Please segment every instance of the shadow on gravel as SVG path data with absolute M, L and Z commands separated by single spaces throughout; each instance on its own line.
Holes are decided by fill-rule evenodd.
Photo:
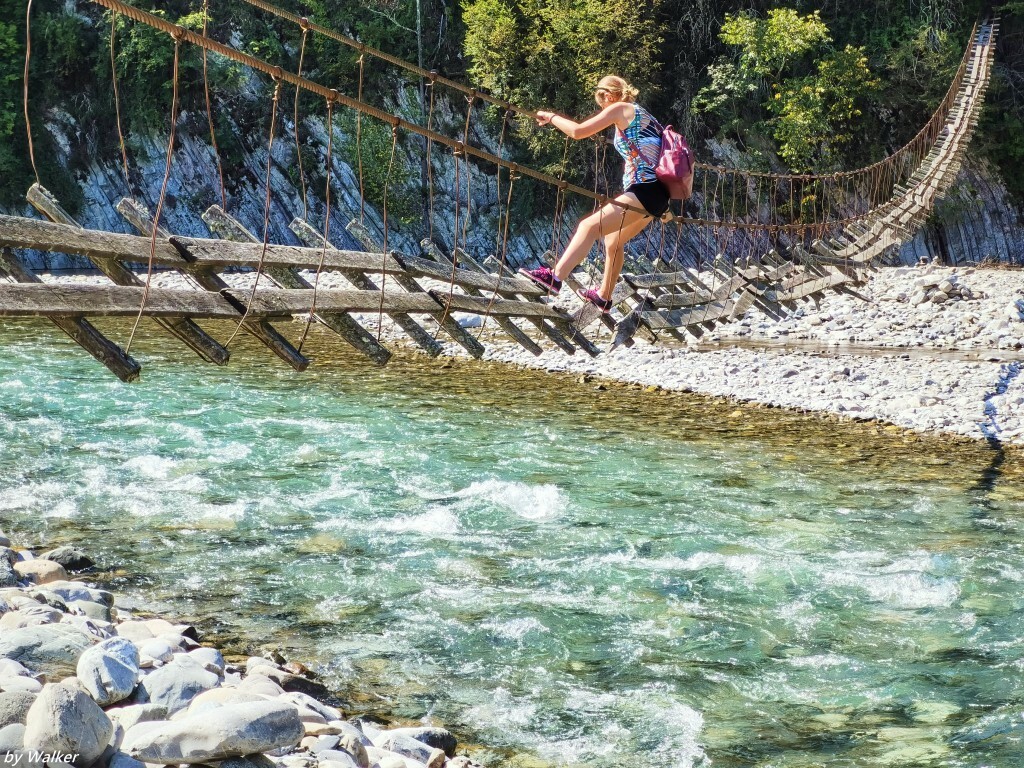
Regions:
M 998 434 L 1002 431 L 998 421 L 998 412 L 993 400 L 996 396 L 1004 394 L 1010 383 L 1021 373 L 1022 365 L 1015 362 L 1001 366 L 999 379 L 994 390 L 986 396 L 984 412 L 985 420 L 980 427 L 984 438 L 993 451 L 993 455 L 988 467 L 983 470 L 978 481 L 972 490 L 992 492 L 1001 476 L 1001 468 L 1006 459 L 1005 448 Z M 1017 304 L 1024 318 L 1024 300 L 1018 300 Z

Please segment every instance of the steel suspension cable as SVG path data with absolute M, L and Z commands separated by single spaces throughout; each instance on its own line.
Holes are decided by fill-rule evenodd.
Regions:
M 303 221 L 308 220 L 308 208 L 307 191 L 299 133 L 300 103 L 301 88 L 297 83 L 295 87 L 294 104 L 293 127 L 297 161 L 301 189 L 303 208 Z M 309 29 L 307 24 L 302 27 L 302 34 L 298 66 L 296 74 L 301 78 L 302 74 L 305 54 Z M 328 100 L 329 114 L 331 110 L 332 100 Z M 328 128 L 329 133 L 333 131 L 333 127 L 329 123 Z M 327 168 L 330 169 L 330 163 Z

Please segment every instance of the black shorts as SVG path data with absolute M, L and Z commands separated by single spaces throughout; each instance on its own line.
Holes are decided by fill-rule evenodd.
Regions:
M 656 180 L 651 182 L 632 184 L 626 191 L 634 194 L 647 212 L 653 217 L 658 218 L 668 210 L 669 204 L 669 192 L 662 182 Z

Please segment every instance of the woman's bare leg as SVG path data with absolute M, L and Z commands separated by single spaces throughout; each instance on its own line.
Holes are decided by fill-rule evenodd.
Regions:
M 638 221 L 651 221 L 647 214 L 627 209 L 610 202 L 600 209 L 580 221 L 569 243 L 555 267 L 555 275 L 562 281 L 586 258 L 595 242 L 599 239 L 633 227 Z M 637 198 L 631 193 L 624 193 L 616 197 L 616 201 L 637 208 L 641 207 Z M 621 260 L 617 270 L 621 271 Z
M 604 239 L 606 250 L 606 261 L 601 285 L 598 292 L 606 300 L 610 299 L 621 272 L 624 261 L 624 247 L 630 240 L 646 228 L 654 219 L 649 216 L 642 216 L 631 224 L 624 227 L 620 230 L 607 235 Z

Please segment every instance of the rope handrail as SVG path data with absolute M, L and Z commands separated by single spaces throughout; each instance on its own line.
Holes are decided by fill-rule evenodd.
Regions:
M 224 56 L 238 63 L 268 75 L 277 83 L 284 81 L 334 103 L 339 103 L 389 124 L 394 129 L 400 128 L 446 146 L 454 150 L 553 186 L 563 192 L 568 191 L 603 204 L 611 203 L 623 209 L 646 212 L 640 209 L 517 163 L 509 161 L 488 152 L 403 119 L 387 111 L 329 88 L 198 33 L 184 28 L 119 0 L 91 0 L 102 6 L 167 34 L 177 41 L 184 41 Z M 786 223 L 774 220 L 768 223 L 747 220 L 696 218 L 672 216 L 671 220 L 679 226 L 686 224 L 735 230 L 804 234 L 829 226 L 841 226 L 862 220 L 889 204 L 881 200 L 862 212 L 830 221 L 799 221 Z M 954 103 L 968 63 L 978 44 L 973 41 L 942 105 Z M 940 137 L 938 112 L 918 136 L 934 136 L 933 141 Z M 784 176 L 778 178 L 825 180 L 838 179 L 838 173 L 824 176 Z M 893 188 L 898 182 L 894 176 L 884 183 L 882 193 Z M 723 169 L 726 174 L 734 179 L 745 174 L 735 169 Z M 916 159 L 918 165 L 927 153 Z
M 306 17 L 299 16 L 265 0 L 242 0 L 247 4 L 300 26 L 304 30 L 310 30 L 357 50 L 362 55 L 367 54 L 425 78 L 477 99 L 488 102 L 511 112 L 533 118 L 537 111 L 528 109 L 468 86 L 368 45 L 327 27 L 312 22 Z M 947 94 L 924 127 L 909 141 L 882 160 L 860 168 L 823 174 L 788 174 L 743 170 L 699 162 L 695 164 L 696 169 L 721 173 L 739 171 L 746 177 L 779 180 L 792 180 L 808 181 L 846 177 L 873 172 L 911 149 L 926 133 L 938 116 L 948 111 L 948 100 L 958 89 L 974 46 L 972 41 L 967 48 Z M 975 22 L 969 40 L 974 41 L 978 26 Z

